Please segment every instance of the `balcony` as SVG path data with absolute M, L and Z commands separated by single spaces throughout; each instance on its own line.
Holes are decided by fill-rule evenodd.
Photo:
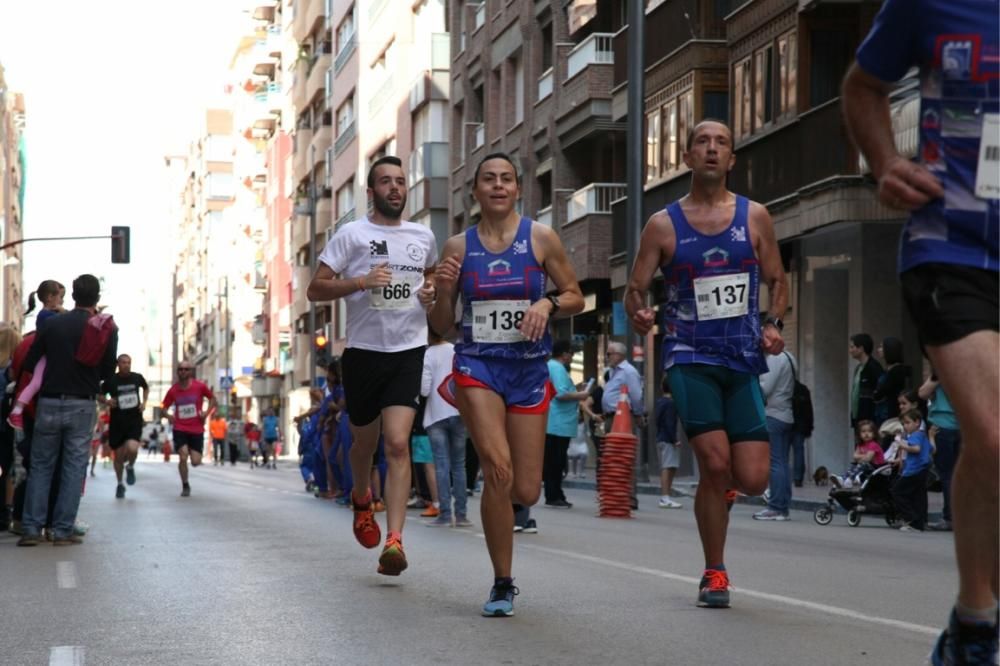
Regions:
M 614 66 L 613 35 L 609 33 L 594 33 L 586 38 L 571 51 L 568 56 L 566 81 L 571 79 L 592 64 L 604 64 Z
M 300 60 L 296 65 L 294 70 L 293 95 L 292 100 L 297 113 L 305 110 L 309 105 L 309 100 L 307 96 L 307 84 L 309 72 L 309 64 L 307 60 Z
M 610 215 L 612 202 L 625 196 L 627 186 L 623 183 L 593 183 L 572 194 L 568 202 L 567 224 L 586 216 L 595 214 Z
M 269 23 L 273 22 L 275 17 L 275 9 L 277 3 L 272 0 L 271 1 L 255 3 L 252 10 L 252 15 L 255 20 L 257 20 Z
M 352 121 L 348 127 L 344 129 L 336 139 L 334 143 L 334 151 L 335 157 L 340 155 L 355 138 L 356 130 L 356 124 Z
M 272 24 L 267 26 L 266 45 L 268 54 L 277 59 L 280 59 L 282 52 L 284 39 L 283 39 L 281 26 Z
M 326 0 L 309 0 L 305 9 L 304 27 L 306 36 L 313 34 L 324 26 L 326 21 L 325 10 Z M 300 43 L 306 40 L 298 39 Z
M 276 72 L 277 61 L 271 54 L 268 47 L 268 43 L 266 39 L 260 39 L 256 43 L 252 50 L 253 70 L 253 75 L 266 77 L 270 80 L 273 80 Z
M 267 84 L 267 106 L 270 113 L 276 116 L 280 116 L 284 105 L 284 95 L 281 88 L 281 84 L 276 82 L 271 82 Z
M 551 228 L 552 226 L 552 207 L 551 205 L 539 210 L 536 217 L 537 222 Z
M 409 103 L 409 109 L 412 114 L 425 103 L 434 100 L 448 100 L 449 88 L 449 72 L 445 70 L 432 70 L 419 77 L 410 90 Z
M 310 155 L 309 147 L 311 143 L 313 133 L 311 129 L 307 128 L 301 128 L 296 130 L 294 137 L 293 176 L 293 180 L 295 184 L 300 182 L 307 177 L 311 170 Z
M 334 63 L 334 73 L 338 74 L 350 59 L 356 48 L 356 37 L 353 33 L 347 42 L 345 43 L 337 54 Z
M 317 198 L 316 219 L 317 236 L 323 241 L 318 240 L 317 253 L 321 251 L 325 244 L 326 232 L 333 224 L 333 205 L 332 198 L 328 196 Z
M 420 145 L 411 152 L 409 160 L 409 169 L 408 173 L 409 185 L 412 186 L 425 179 L 449 178 L 449 144 L 445 142 L 427 142 Z
M 309 145 L 310 151 L 314 151 L 317 158 L 317 162 L 322 161 L 327 150 L 330 146 L 333 139 L 333 130 L 331 125 L 325 124 L 319 126 L 314 132 Z
M 293 255 L 299 251 L 308 241 L 309 223 L 309 219 L 308 215 L 294 215 L 292 223 L 290 246 L 290 254 Z M 293 271 L 293 281 L 297 279 Z M 292 286 L 297 289 L 298 287 L 294 285 Z
M 326 75 L 332 64 L 332 56 L 329 54 L 323 54 L 314 60 L 308 74 L 305 95 L 307 105 L 312 104 L 318 96 L 322 95 L 326 85 Z
M 553 91 L 553 83 L 554 75 L 553 68 L 551 67 L 538 79 L 537 96 L 537 101 L 540 101 L 550 96 Z
M 352 221 L 356 218 L 356 211 L 353 207 L 345 212 L 337 218 L 336 222 L 334 227 L 335 231 L 340 229 L 343 225 Z
M 395 89 L 395 85 L 396 77 L 394 73 L 389 72 L 374 94 L 369 98 L 368 111 L 371 116 L 378 113 L 390 98 Z
M 303 43 L 309 35 L 311 31 L 311 24 L 307 23 L 310 13 L 310 5 L 316 5 L 322 9 L 325 0 L 296 0 L 294 8 L 294 18 L 292 28 L 292 35 L 296 42 Z

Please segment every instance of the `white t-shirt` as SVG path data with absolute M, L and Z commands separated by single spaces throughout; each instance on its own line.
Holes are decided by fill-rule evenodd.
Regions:
M 347 306 L 347 347 L 386 352 L 402 351 L 426 345 L 428 331 L 426 313 L 415 295 L 424 282 L 424 271 L 437 263 L 437 243 L 432 231 L 427 226 L 403 220 L 398 227 L 372 224 L 367 218 L 361 218 L 342 227 L 326 245 L 318 259 L 342 278 L 356 278 L 365 276 L 376 266 L 388 263 L 393 275 L 392 284 L 384 288 L 353 292 L 345 297 Z
M 421 389 L 421 395 L 426 396 L 427 400 L 422 424 L 424 428 L 445 419 L 458 415 L 458 411 L 441 396 L 437 389 L 453 371 L 454 345 L 448 341 L 444 343 L 429 345 L 425 353 Z

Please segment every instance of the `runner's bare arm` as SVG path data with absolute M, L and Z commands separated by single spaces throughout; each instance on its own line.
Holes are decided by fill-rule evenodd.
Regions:
M 555 318 L 562 318 L 571 316 L 581 311 L 584 306 L 583 296 L 574 269 L 568 258 L 564 247 L 557 233 L 549 227 L 537 223 L 532 226 L 533 246 L 537 241 L 544 253 L 541 261 L 549 278 L 555 285 L 559 302 L 559 311 L 555 314 Z M 546 319 L 553 306 L 550 301 L 543 306 L 546 311 Z
M 318 268 L 308 287 L 307 296 L 308 301 L 332 301 L 362 290 L 379 287 L 383 287 L 390 284 L 392 275 L 387 263 L 373 268 L 366 276 L 342 277 L 337 274 L 326 264 L 320 263 Z
M 447 239 L 441 253 L 442 260 L 436 266 L 433 278 L 436 291 L 436 300 L 428 315 L 429 326 L 437 333 L 447 337 L 455 324 L 455 310 L 460 291 L 458 284 L 465 251 L 465 234 L 459 234 Z
M 769 299 L 768 316 L 782 320 L 788 305 L 788 286 L 774 230 L 773 220 L 765 207 L 755 202 L 751 202 L 750 215 L 751 232 L 755 238 L 755 246 L 762 280 L 768 287 Z M 780 354 L 785 346 L 780 332 L 773 324 L 765 324 L 762 329 L 762 345 L 765 351 L 771 354 Z
M 627 285 L 624 301 L 625 310 L 638 334 L 645 335 L 652 327 L 655 322 L 655 311 L 646 304 L 648 290 L 658 267 L 668 260 L 668 255 L 672 256 L 675 237 L 673 226 L 666 211 L 659 211 L 650 217 L 642 232 L 637 253 Z
M 844 115 L 851 137 L 866 158 L 878 183 L 878 197 L 886 205 L 897 209 L 912 210 L 922 206 L 932 199 L 943 196 L 943 189 L 939 179 L 924 167 L 901 156 L 895 148 L 888 95 L 889 85 L 866 72 L 855 62 L 849 70 L 842 83 L 842 95 Z

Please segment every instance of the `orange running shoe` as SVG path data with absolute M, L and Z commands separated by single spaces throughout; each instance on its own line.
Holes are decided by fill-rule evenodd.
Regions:
M 379 559 L 379 566 L 377 572 L 380 574 L 390 576 L 397 576 L 407 568 L 408 564 L 405 555 L 400 537 L 395 534 L 390 534 L 387 538 L 385 546 Z
M 730 607 L 729 579 L 726 570 L 706 569 L 701 580 L 697 606 L 708 608 L 726 608 Z
M 370 493 L 366 502 L 362 504 L 358 502 L 352 497 L 354 504 L 354 513 L 353 530 L 356 540 L 364 547 L 370 549 L 374 548 L 381 542 L 381 532 L 378 524 L 375 520 Z
M 440 509 L 431 504 L 419 515 L 422 517 L 435 518 L 440 515 Z
M 725 498 L 727 506 L 727 510 L 731 510 L 739 495 L 738 491 L 734 489 L 727 489 L 725 493 Z

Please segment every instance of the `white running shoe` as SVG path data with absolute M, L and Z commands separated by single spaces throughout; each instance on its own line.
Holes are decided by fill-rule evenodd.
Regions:
M 658 502 L 658 507 L 665 509 L 679 509 L 684 506 L 668 497 L 661 497 Z

